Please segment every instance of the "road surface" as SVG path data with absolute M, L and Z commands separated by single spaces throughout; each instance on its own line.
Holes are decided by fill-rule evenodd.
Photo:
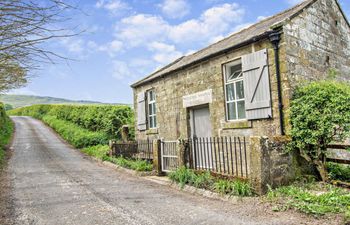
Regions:
M 8 175 L 10 180 L 14 206 L 13 219 L 14 224 L 60 225 L 67 224 L 82 225 L 89 224 L 94 225 L 99 224 L 103 225 L 110 224 L 136 224 L 140 225 L 155 224 L 163 225 L 168 224 L 191 224 L 195 225 L 206 224 L 232 224 L 237 225 L 242 224 L 246 225 L 251 224 L 302 224 L 307 221 L 300 218 L 299 214 L 291 214 L 285 213 L 273 214 L 270 209 L 264 210 L 263 206 L 248 204 L 234 204 L 217 200 L 213 200 L 175 190 L 170 187 L 157 184 L 139 177 L 129 175 L 113 170 L 93 161 L 68 145 L 63 141 L 49 128 L 39 121 L 28 117 L 13 117 L 16 127 L 16 132 L 12 146 L 13 153 L 8 166 Z

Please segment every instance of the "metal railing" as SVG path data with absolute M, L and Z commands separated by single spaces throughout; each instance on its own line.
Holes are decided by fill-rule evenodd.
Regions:
M 189 167 L 198 170 L 207 170 L 224 175 L 229 175 L 238 177 L 247 178 L 249 174 L 248 166 L 249 162 L 249 154 L 247 153 L 247 149 L 249 144 L 245 137 L 212 137 L 208 138 L 197 138 L 189 139 L 188 145 L 188 149 L 186 155 L 186 160 Z

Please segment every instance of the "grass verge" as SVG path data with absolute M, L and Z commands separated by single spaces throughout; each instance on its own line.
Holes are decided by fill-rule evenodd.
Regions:
M 239 196 L 243 197 L 248 196 L 252 196 L 253 192 L 251 187 L 249 183 L 244 181 L 238 180 L 226 180 L 221 178 L 217 178 L 211 175 L 210 172 L 195 172 L 194 170 L 188 169 L 184 167 L 180 167 L 180 168 L 174 171 L 169 173 L 169 179 L 177 183 L 182 187 L 185 185 L 195 186 L 194 187 L 207 189 L 224 195 Z
M 274 190 L 270 190 L 267 195 L 267 199 L 275 204 L 273 211 L 282 211 L 290 209 L 294 209 L 304 213 L 312 215 L 317 217 L 331 213 L 336 214 L 343 213 L 346 220 L 350 220 L 350 191 L 345 189 L 334 187 L 333 185 L 313 182 L 307 183 L 300 182 L 292 185 L 291 186 L 281 187 Z
M 125 168 L 131 169 L 137 171 L 152 171 L 154 166 L 150 163 L 144 160 L 138 160 L 128 159 L 121 157 L 111 157 L 107 156 L 108 150 L 109 152 L 109 147 L 106 145 L 98 145 L 96 146 L 89 147 L 82 149 L 82 153 L 83 152 L 93 157 L 100 159 L 104 161 L 108 161 Z

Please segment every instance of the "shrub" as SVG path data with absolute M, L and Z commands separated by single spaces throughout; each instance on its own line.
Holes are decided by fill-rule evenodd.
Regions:
M 334 180 L 339 180 L 347 182 L 350 182 L 350 166 L 343 165 L 335 163 L 327 163 L 327 169 L 329 173 L 329 177 Z
M 299 150 L 302 156 L 308 161 L 314 164 L 319 172 L 322 180 L 326 181 L 328 177 L 325 167 L 327 146 L 333 141 L 343 141 L 350 133 L 350 87 L 348 84 L 331 81 L 322 81 L 320 82 L 313 82 L 305 86 L 300 87 L 296 89 L 291 105 L 290 112 L 292 128 L 291 131 L 292 141 L 291 146 Z
M 100 144 L 104 145 L 108 143 L 108 139 L 104 133 L 100 132 L 93 132 L 82 128 L 70 122 L 69 122 L 62 120 L 56 119 L 55 117 L 51 116 L 45 116 L 41 119 L 57 132 L 57 133 L 61 135 L 63 139 L 64 139 L 77 148 L 81 148 L 98 145 Z
M 13 132 L 13 124 L 12 122 L 6 114 L 4 105 L 1 102 L 0 105 L 0 165 L 1 165 L 5 155 L 4 148 L 4 146 L 8 144 L 10 140 L 11 136 Z

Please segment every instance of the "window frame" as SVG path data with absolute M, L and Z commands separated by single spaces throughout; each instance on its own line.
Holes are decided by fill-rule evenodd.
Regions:
M 242 67 L 242 63 L 241 58 L 238 58 L 234 60 L 223 64 L 223 75 L 224 91 L 225 97 L 224 95 L 225 101 L 225 107 L 226 121 L 230 122 L 241 121 L 246 121 L 247 119 L 246 113 L 244 114 L 244 118 L 239 118 L 239 116 L 238 103 L 243 101 L 244 105 L 244 111 L 245 109 L 245 95 L 243 76 L 243 70 L 239 76 L 239 77 L 228 80 L 228 76 L 230 75 L 228 71 L 229 68 L 236 65 L 241 65 Z M 243 93 L 244 97 L 239 99 L 237 99 L 237 83 L 240 83 L 238 82 L 243 82 Z M 233 103 L 235 107 L 235 118 L 230 120 L 229 115 L 229 104 Z M 228 85 L 233 85 L 234 89 L 234 99 L 232 100 L 228 100 Z
M 157 127 L 157 113 L 156 98 L 156 94 L 154 89 L 151 89 L 146 92 L 147 94 L 147 125 L 148 129 L 156 129 Z M 150 107 L 152 107 L 153 114 L 150 114 Z M 152 97 L 151 94 L 153 95 L 153 99 L 150 97 Z

